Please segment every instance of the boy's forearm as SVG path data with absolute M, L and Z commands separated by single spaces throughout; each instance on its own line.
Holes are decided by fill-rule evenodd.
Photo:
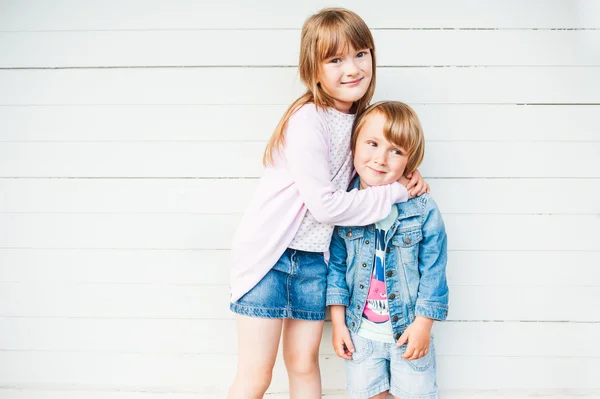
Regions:
M 416 316 L 414 322 L 418 323 L 424 327 L 428 328 L 430 331 L 432 327 L 434 322 L 434 319 L 422 316 Z
M 330 310 L 332 319 L 332 323 L 334 326 L 339 325 L 345 325 L 345 315 L 346 307 L 342 305 L 332 305 L 331 307 L 330 305 Z

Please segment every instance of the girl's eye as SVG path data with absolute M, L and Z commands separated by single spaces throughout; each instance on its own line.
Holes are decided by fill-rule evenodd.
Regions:
M 368 145 L 373 147 L 377 147 L 377 143 L 372 141 L 370 141 L 366 143 L 368 144 Z
M 357 57 L 361 58 L 365 56 L 366 54 L 367 56 L 367 52 L 366 51 L 362 51 L 358 53 L 357 56 Z
M 333 64 L 341 62 L 341 59 L 339 58 L 335 58 L 331 60 L 330 59 L 330 63 L 335 63 Z
M 401 151 L 397 149 L 395 149 L 391 151 L 393 154 L 401 156 L 403 155 Z

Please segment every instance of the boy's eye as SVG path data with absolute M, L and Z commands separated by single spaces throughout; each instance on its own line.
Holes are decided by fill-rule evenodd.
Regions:
M 377 143 L 372 141 L 368 141 L 370 142 L 367 142 L 367 144 L 373 147 L 377 147 Z
M 357 57 L 361 58 L 362 57 L 363 57 L 369 53 L 366 51 L 360 51 L 357 55 Z
M 330 59 L 330 63 L 337 63 L 341 62 L 341 59 L 339 58 L 335 58 L 331 60 Z
M 401 151 L 397 149 L 393 149 L 395 150 L 392 150 L 392 154 L 393 153 L 397 155 L 403 155 Z

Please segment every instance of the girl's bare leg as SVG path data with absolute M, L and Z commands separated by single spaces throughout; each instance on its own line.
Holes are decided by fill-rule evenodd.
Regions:
M 228 395 L 228 399 L 262 399 L 271 382 L 272 372 L 277 354 L 283 323 L 283 319 L 268 319 L 237 315 L 238 359 L 236 375 Z
M 283 330 L 283 350 L 284 360 L 288 374 L 289 379 L 290 399 L 321 399 L 321 380 L 318 354 L 324 323 L 323 321 L 312 321 L 289 319 L 285 319 Z

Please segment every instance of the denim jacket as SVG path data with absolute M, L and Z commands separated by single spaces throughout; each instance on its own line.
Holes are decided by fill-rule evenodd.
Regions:
M 397 203 L 398 217 L 385 235 L 386 247 L 384 274 L 390 319 L 396 340 L 414 320 L 417 315 L 439 320 L 446 320 L 448 307 L 448 290 L 445 270 L 447 261 L 447 238 L 441 214 L 436 204 L 427 193 L 403 203 Z M 363 227 L 336 227 L 332 238 L 327 276 L 327 290 L 326 297 L 327 305 L 346 305 L 346 326 L 356 334 L 360 326 L 368 292 L 375 256 L 375 224 Z M 358 188 L 360 180 L 356 178 L 351 188 Z

